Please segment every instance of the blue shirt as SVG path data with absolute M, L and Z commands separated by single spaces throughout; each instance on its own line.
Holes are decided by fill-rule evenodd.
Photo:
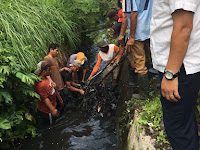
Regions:
M 69 57 L 66 67 L 70 68 L 68 67 L 70 67 L 70 63 L 71 65 L 73 61 L 76 60 L 77 56 L 77 54 L 73 54 Z M 86 56 L 85 55 L 84 60 L 85 60 L 83 65 L 80 67 L 83 67 L 83 69 L 87 69 L 88 65 L 88 60 Z
M 122 5 L 124 14 L 125 13 L 127 13 L 127 17 L 129 32 L 130 34 L 130 13 L 133 12 L 138 12 L 137 20 L 137 24 L 135 34 L 135 40 L 142 41 L 143 41 L 150 38 L 150 23 L 151 19 L 152 9 L 153 0 L 123 0 L 123 4 Z

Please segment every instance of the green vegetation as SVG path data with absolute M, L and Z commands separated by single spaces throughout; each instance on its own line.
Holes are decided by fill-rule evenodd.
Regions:
M 32 73 L 35 68 L 37 63 L 42 60 L 47 53 L 47 48 L 50 42 L 55 42 L 60 44 L 62 53 L 66 53 L 68 54 L 72 53 L 81 42 L 81 38 L 86 35 L 85 30 L 98 27 L 105 24 L 107 11 L 113 6 L 113 1 L 101 0 L 102 1 L 90 0 L 33 0 L 0 0 L 0 7 L 1 11 L 0 16 L 0 25 L 1 29 L 0 34 L 0 111 L 0 149 L 4 148 L 8 148 L 16 142 L 29 136 L 36 136 L 36 130 L 34 126 L 35 121 L 33 115 L 36 109 L 36 99 L 38 96 L 34 90 L 34 82 L 40 79 Z M 81 34 L 83 30 L 85 34 Z
M 150 82 L 150 98 L 147 100 L 139 100 L 131 99 L 126 101 L 126 108 L 123 112 L 123 113 L 119 119 L 119 120 L 121 127 L 119 133 L 119 134 L 124 135 L 124 133 L 127 137 L 130 128 L 133 123 L 134 115 L 136 109 L 138 113 L 139 112 L 140 119 L 138 121 L 138 132 L 142 132 L 144 130 L 147 134 L 151 136 L 157 140 L 157 144 L 154 146 L 160 149 L 165 148 L 169 148 L 169 142 L 166 137 L 166 133 L 164 131 L 164 127 L 162 119 L 162 109 L 160 100 L 160 96 L 159 92 L 158 87 L 159 80 L 155 80 L 151 79 Z
M 148 130 L 150 128 L 156 131 L 154 132 L 156 133 L 151 133 L 153 131 L 150 131 L 150 132 L 151 136 L 155 136 L 158 142 L 163 142 L 165 144 L 169 144 L 168 140 L 166 138 L 166 134 L 161 126 L 162 118 L 162 109 L 160 100 L 160 96 L 157 96 L 151 100 L 146 101 L 145 103 L 146 104 L 141 107 L 142 108 L 140 114 L 140 119 L 138 121 L 139 124 L 144 127 L 146 126 Z

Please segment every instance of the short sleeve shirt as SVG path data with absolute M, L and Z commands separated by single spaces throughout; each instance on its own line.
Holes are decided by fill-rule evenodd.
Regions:
M 153 65 L 153 67 L 161 72 L 164 72 L 168 59 L 169 55 L 171 38 L 173 27 L 172 13 L 176 11 L 178 9 L 182 9 L 188 11 L 194 12 L 193 24 L 193 28 L 191 33 L 187 52 L 183 62 L 186 72 L 186 74 L 192 74 L 200 71 L 200 17 L 200 1 L 198 0 L 154 0 L 152 15 L 151 24 L 151 53 Z
M 123 12 L 127 13 L 127 17 L 129 30 L 130 33 L 130 13 L 133 12 L 138 12 L 137 20 L 137 24 L 135 34 L 135 40 L 139 41 L 143 41 L 150 38 L 150 24 L 152 9 L 153 0 L 123 0 L 122 2 L 122 6 Z
M 77 56 L 77 54 L 73 54 L 69 57 L 66 67 L 68 67 L 69 69 L 70 65 L 70 63 L 71 65 L 73 61 L 76 60 Z M 83 67 L 83 69 L 87 69 L 88 65 L 88 60 L 86 56 L 84 58 L 84 64 L 80 67 Z
M 40 100 L 38 100 L 37 107 L 38 110 L 48 114 L 49 113 L 51 113 L 50 109 L 48 108 L 44 102 L 45 99 L 48 98 L 55 109 L 56 107 L 56 99 L 57 93 L 53 87 L 53 86 L 50 85 L 50 81 L 48 79 L 44 79 L 44 80 L 37 82 L 36 81 L 35 87 L 36 91 L 39 95 L 40 96 Z
M 56 89 L 58 90 L 62 90 L 64 88 L 64 84 L 62 80 L 62 78 L 60 74 L 58 63 L 56 59 L 49 56 L 45 56 L 47 57 L 44 57 L 44 61 L 46 61 L 50 63 L 51 71 L 51 75 L 50 73 L 51 78 L 56 84 Z
M 72 72 L 65 70 L 64 69 L 61 73 L 64 83 L 67 82 L 71 82 L 72 78 Z

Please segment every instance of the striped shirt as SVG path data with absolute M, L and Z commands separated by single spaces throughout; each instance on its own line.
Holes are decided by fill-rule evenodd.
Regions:
M 128 24 L 130 21 L 130 13 L 133 12 L 138 12 L 137 20 L 137 24 L 135 34 L 135 40 L 142 41 L 143 41 L 150 38 L 150 24 L 152 8 L 153 0 L 122 0 L 122 9 L 124 13 L 127 13 Z M 130 30 L 130 26 L 129 24 L 129 28 Z

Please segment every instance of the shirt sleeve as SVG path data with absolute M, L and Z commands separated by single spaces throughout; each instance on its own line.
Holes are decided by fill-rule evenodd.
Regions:
M 61 75 L 63 79 L 64 82 L 71 82 L 71 73 L 66 70 L 63 70 L 61 73 Z
M 100 57 L 100 53 L 98 53 L 97 62 L 94 68 L 93 69 L 92 74 L 91 72 L 92 77 L 98 70 L 101 64 L 102 60 L 101 55 Z
M 135 0 L 123 0 L 123 12 L 128 13 L 135 12 L 139 11 L 138 10 L 137 4 Z
M 66 67 L 70 68 L 68 67 L 70 67 L 70 63 L 71 65 L 73 61 L 76 60 L 76 54 L 74 54 L 70 56 L 67 63 Z
M 188 11 L 196 12 L 197 8 L 197 6 L 199 2 L 198 1 L 200 0 L 169 0 L 171 13 L 175 12 L 176 10 L 181 9 Z

